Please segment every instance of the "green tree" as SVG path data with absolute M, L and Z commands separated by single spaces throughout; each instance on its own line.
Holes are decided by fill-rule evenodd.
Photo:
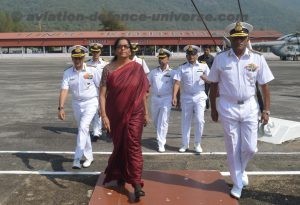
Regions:
M 24 26 L 20 23 L 20 19 L 16 18 L 14 18 L 9 14 L 6 12 L 0 11 L 0 32 L 15 32 L 22 31 L 24 30 Z
M 102 10 L 100 17 L 101 25 L 100 23 L 101 28 L 98 30 L 112 31 L 116 31 L 127 30 L 127 28 L 125 24 L 119 19 L 116 16 L 112 11 L 106 10 Z

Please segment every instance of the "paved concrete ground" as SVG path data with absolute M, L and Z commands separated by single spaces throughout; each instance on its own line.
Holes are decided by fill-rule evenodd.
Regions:
M 68 205 L 73 204 L 87 205 L 99 173 L 105 169 L 109 154 L 99 152 L 109 152 L 113 149 L 109 139 L 105 137 L 92 145 L 95 153 L 95 161 L 91 167 L 71 174 L 72 155 L 75 145 L 76 126 L 73 118 L 69 100 L 66 106 L 67 120 L 63 122 L 57 119 L 57 113 L 58 97 L 63 70 L 70 65 L 70 58 L 39 58 L 25 59 L 0 59 L 0 148 L 0 181 L 0 205 L 39 204 L 55 205 L 60 204 Z M 251 184 L 244 191 L 239 204 L 300 204 L 300 175 L 279 175 L 278 171 L 300 171 L 300 139 L 277 145 L 269 144 L 262 142 L 257 143 L 259 151 L 246 170 L 261 172 L 263 175 L 254 174 L 249 176 Z M 171 114 L 171 119 L 165 155 L 156 153 L 155 135 L 153 125 L 146 127 L 143 134 L 144 170 L 153 170 L 189 169 L 194 170 L 219 170 L 223 172 L 227 172 L 226 158 L 222 133 L 220 124 L 211 122 L 209 110 L 205 113 L 206 121 L 202 145 L 205 153 L 196 156 L 192 150 L 186 154 L 178 154 L 177 150 L 180 145 L 180 112 L 173 110 Z M 271 84 L 272 98 L 271 108 L 272 116 L 300 122 L 300 80 L 299 82 L 300 68 L 299 62 L 268 61 L 270 66 L 276 78 Z M 171 65 L 175 66 L 181 63 L 184 59 L 177 59 L 172 61 Z M 156 61 L 152 58 L 146 60 L 150 66 L 156 65 Z M 32 171 L 32 174 L 17 173 L 16 171 Z M 275 171 L 274 175 L 266 175 L 265 171 Z M 230 177 L 224 176 L 230 187 L 231 185 Z M 39 151 L 36 153 L 24 151 Z M 34 171 L 41 171 L 37 175 Z M 68 176 L 62 173 L 71 173 Z

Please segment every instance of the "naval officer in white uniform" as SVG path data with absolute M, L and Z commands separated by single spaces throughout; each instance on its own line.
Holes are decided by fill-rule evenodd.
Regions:
M 92 67 L 88 67 L 84 62 L 85 53 L 88 52 L 87 48 L 77 45 L 70 48 L 71 56 L 74 65 L 64 71 L 64 72 L 59 99 L 58 116 L 60 120 L 65 120 L 65 114 L 64 107 L 67 97 L 69 89 L 72 94 L 72 106 L 75 118 L 77 122 L 78 130 L 77 138 L 77 142 L 73 164 L 73 169 L 80 169 L 81 167 L 80 161 L 83 155 L 84 155 L 86 159 L 83 164 L 83 167 L 89 167 L 93 161 L 93 156 L 92 149 L 91 140 L 89 132 L 89 127 L 91 122 L 97 111 L 98 107 L 98 88 L 100 76 L 96 69 Z
M 227 154 L 228 165 L 233 183 L 233 187 L 230 195 L 236 198 L 240 198 L 243 186 L 249 185 L 248 178 L 245 171 L 249 161 L 255 154 L 257 147 L 258 116 L 259 108 L 256 97 L 256 81 L 261 87 L 263 96 L 264 106 L 261 119 L 264 124 L 268 123 L 270 112 L 270 95 L 268 83 L 274 79 L 269 67 L 266 62 L 265 58 L 260 54 L 248 48 L 249 38 L 249 33 L 254 28 L 250 24 L 243 22 L 238 22 L 229 25 L 226 30 L 231 42 L 231 49 L 220 53 L 215 57 L 208 79 L 211 83 L 210 97 L 211 105 L 211 116 L 213 121 L 221 120 L 224 132 L 224 137 Z
M 91 43 L 89 46 L 90 51 L 92 55 L 92 58 L 85 63 L 88 65 L 86 66 L 95 68 L 99 74 L 100 78 L 99 82 L 101 82 L 101 78 L 103 70 L 103 68 L 109 63 L 101 58 L 100 57 L 102 50 L 103 45 L 99 43 Z M 97 112 L 93 119 L 92 124 L 93 134 L 92 141 L 95 142 L 101 137 L 102 133 L 102 122 L 101 117 L 100 117 L 98 112 Z
M 177 94 L 180 86 L 181 98 L 181 105 L 182 113 L 181 117 L 182 137 L 182 145 L 178 152 L 185 152 L 189 148 L 190 136 L 192 118 L 194 118 L 194 146 L 195 152 L 200 153 L 202 152 L 201 141 L 205 121 L 204 120 L 204 113 L 206 102 L 207 96 L 205 92 L 205 84 L 207 77 L 209 73 L 209 69 L 206 63 L 199 63 L 197 60 L 200 49 L 198 46 L 192 45 L 188 45 L 183 48 L 186 52 L 187 61 L 178 68 L 176 73 L 174 77 L 175 81 L 174 85 L 172 102 L 175 107 L 177 104 Z
M 145 73 L 148 74 L 150 71 L 144 59 L 145 58 L 141 58 L 136 55 L 136 53 L 139 49 L 138 47 L 138 43 L 131 43 L 132 47 L 130 59 L 133 61 L 134 61 L 140 64 L 140 66 L 141 64 L 143 68 Z
M 158 50 L 158 58 L 159 66 L 151 70 L 151 71 L 148 75 L 149 82 L 151 87 L 151 114 L 154 125 L 156 129 L 158 148 L 158 152 L 165 152 L 166 136 L 167 136 L 169 119 L 172 103 L 172 96 L 174 71 L 169 66 L 169 59 L 172 53 L 166 49 L 162 48 Z

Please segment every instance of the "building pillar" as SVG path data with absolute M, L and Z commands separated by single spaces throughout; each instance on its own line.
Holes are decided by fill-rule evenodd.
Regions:
M 25 48 L 22 46 L 21 48 L 22 54 L 21 54 L 23 58 L 24 56 L 24 52 Z

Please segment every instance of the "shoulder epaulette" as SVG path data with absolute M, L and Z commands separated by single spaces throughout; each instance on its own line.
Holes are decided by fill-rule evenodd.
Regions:
M 73 65 L 72 65 L 68 67 L 63 71 L 69 70 L 68 69 L 73 67 Z
M 207 64 L 206 61 L 200 61 L 201 64 Z
M 252 49 L 248 49 L 253 53 L 257 53 L 256 54 L 262 55 L 262 53 Z
M 222 51 L 221 51 L 215 54 L 218 55 L 227 51 L 229 50 L 224 50 Z

